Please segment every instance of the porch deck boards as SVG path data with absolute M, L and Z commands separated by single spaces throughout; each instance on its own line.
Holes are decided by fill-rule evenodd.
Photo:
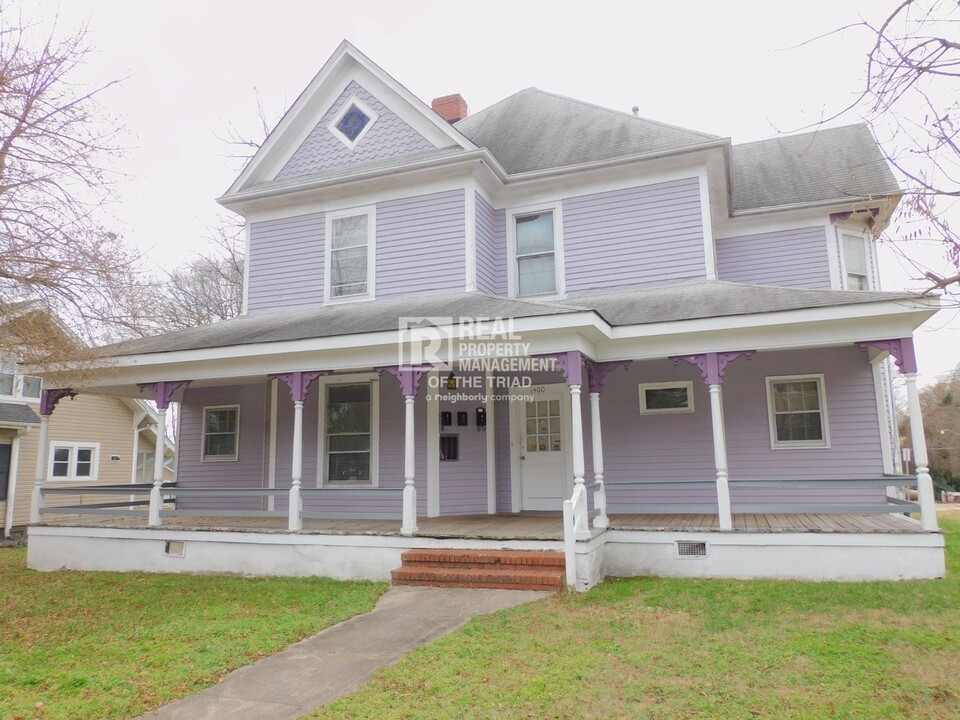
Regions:
M 443 538 L 562 540 L 562 526 L 560 513 L 530 513 L 515 514 L 450 516 L 418 519 L 420 536 Z M 734 531 L 769 533 L 800 532 L 821 533 L 921 533 L 920 524 L 901 515 L 734 514 Z M 696 514 L 662 515 L 614 514 L 610 516 L 610 528 L 621 530 L 692 532 L 720 532 L 717 515 Z M 214 517 L 164 517 L 163 526 L 168 529 L 185 530 L 287 533 L 286 517 Z M 399 520 L 337 519 L 305 519 L 303 532 L 311 534 L 364 535 L 399 535 Z M 48 518 L 46 525 L 121 528 L 146 528 L 146 517 L 129 517 L 65 516 Z

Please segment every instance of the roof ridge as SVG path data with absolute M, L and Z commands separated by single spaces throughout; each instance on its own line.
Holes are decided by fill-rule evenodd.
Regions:
M 499 105 L 504 103 L 522 93 L 532 90 L 538 90 L 534 87 L 528 87 L 517 91 L 506 96 L 471 115 L 469 115 L 453 124 L 455 127 L 467 121 L 472 120 L 486 113 Z
M 826 128 L 822 127 L 810 130 L 788 134 L 782 134 L 734 144 L 733 147 L 742 147 L 746 145 L 750 145 L 770 142 L 780 140 L 785 140 L 797 138 L 801 138 L 822 133 L 835 131 L 858 127 L 869 129 L 868 123 L 861 121 L 834 127 Z
M 625 117 L 634 120 L 640 120 L 660 126 L 692 133 L 697 134 L 712 139 L 722 139 L 722 136 L 717 135 L 649 118 L 618 110 L 573 97 L 564 95 L 550 91 L 543 90 L 535 87 L 525 89 L 528 90 L 533 90 L 537 92 L 557 98 L 566 100 L 599 110 Z

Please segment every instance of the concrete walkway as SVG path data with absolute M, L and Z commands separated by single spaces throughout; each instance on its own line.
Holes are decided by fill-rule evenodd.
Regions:
M 237 669 L 212 688 L 168 705 L 142 716 L 142 720 L 284 720 L 297 718 L 356 689 L 381 669 L 396 662 L 411 650 L 451 632 L 473 617 L 547 597 L 550 593 L 503 590 L 446 589 L 427 587 L 393 587 L 381 598 L 372 612 L 358 616 L 323 631 L 257 663 Z

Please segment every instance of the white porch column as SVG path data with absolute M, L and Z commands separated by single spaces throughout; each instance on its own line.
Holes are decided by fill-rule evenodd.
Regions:
M 292 481 L 289 495 L 288 514 L 288 530 L 293 531 L 302 530 L 302 502 L 300 493 L 302 477 L 303 418 L 303 400 L 294 400 L 294 420 L 292 446 Z
M 415 395 L 405 395 L 405 421 L 404 486 L 402 499 L 403 505 L 401 535 L 412 536 L 417 532 L 417 497 L 415 485 L 415 441 L 414 424 L 415 418 L 414 411 Z
M 595 482 L 598 486 L 594 493 L 594 506 L 597 512 L 594 522 L 594 527 L 603 529 L 609 527 L 609 520 L 607 515 L 606 498 L 604 480 L 604 468 L 600 411 L 600 392 L 590 392 L 591 416 L 592 444 L 592 457 Z
M 570 388 L 571 398 L 571 423 L 572 445 L 572 456 L 574 480 L 575 486 L 584 486 L 585 467 L 581 401 L 581 384 L 571 384 Z M 576 540 L 590 540 L 590 534 L 588 518 L 580 518 L 577 524 L 578 530 L 576 536 Z M 579 506 L 585 511 L 587 506 L 586 501 Z M 574 512 L 579 511 L 575 507 Z
M 903 374 L 907 389 L 909 415 L 912 443 L 918 483 L 918 499 L 920 507 L 921 523 L 923 529 L 933 531 L 939 530 L 936 514 L 935 497 L 932 479 L 929 473 L 927 448 L 926 446 L 922 415 L 917 386 L 917 375 L 914 371 Z
M 156 527 L 161 525 L 160 513 L 162 504 L 161 486 L 163 481 L 166 420 L 167 407 L 157 407 L 157 419 L 156 441 L 153 476 L 153 484 L 149 497 L 148 526 Z
M 718 506 L 719 523 L 721 530 L 729 530 L 733 529 L 728 477 L 728 466 L 723 415 L 721 384 L 709 384 L 714 451 L 716 472 L 716 487 Z
M 47 457 L 49 430 L 49 416 L 41 413 L 34 487 L 32 492 L 30 516 L 29 521 L 31 525 L 41 522 L 42 494 L 42 487 L 46 480 L 47 474 Z
M 493 386 L 494 378 L 493 374 L 487 373 L 484 378 L 486 387 L 485 404 L 486 427 L 484 428 L 486 445 L 487 513 L 495 514 L 497 509 L 496 494 L 496 441 L 494 417 L 495 412 L 494 395 L 495 390 Z

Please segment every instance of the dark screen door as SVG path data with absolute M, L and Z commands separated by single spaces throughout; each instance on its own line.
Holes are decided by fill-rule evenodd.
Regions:
M 11 444 L 0 444 L 0 500 L 6 500 L 8 491 L 11 453 Z

